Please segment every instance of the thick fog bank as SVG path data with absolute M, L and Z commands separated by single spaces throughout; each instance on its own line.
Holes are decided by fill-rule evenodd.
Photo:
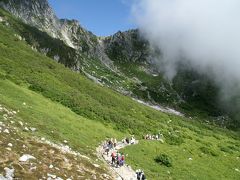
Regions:
M 175 76 L 178 62 L 183 61 L 200 73 L 205 74 L 214 79 L 217 84 L 221 87 L 221 91 L 222 101 L 226 102 L 238 94 L 240 94 L 240 36 L 240 0 L 137 0 L 133 6 L 133 13 L 136 23 L 145 37 L 150 41 L 151 45 L 155 46 L 161 49 L 163 57 L 159 62 L 159 68 L 164 71 L 166 76 L 171 79 Z

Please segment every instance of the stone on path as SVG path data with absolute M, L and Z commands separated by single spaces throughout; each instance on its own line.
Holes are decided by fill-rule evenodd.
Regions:
M 36 159 L 36 158 L 28 154 L 25 154 L 19 158 L 20 163 L 21 162 L 25 162 L 31 159 Z
M 30 127 L 30 130 L 33 132 L 35 132 L 37 129 L 33 127 Z
M 97 164 L 93 164 L 95 168 L 96 167 L 97 168 L 101 166 Z
M 23 122 L 22 121 L 18 121 L 18 123 L 22 126 L 23 126 Z
M 4 169 L 5 171 L 5 175 L 6 173 L 5 177 L 2 175 L 0 175 L 0 180 L 13 180 L 14 176 L 14 171 L 16 170 L 12 169 L 11 169 L 7 167 L 5 167 Z
M 8 129 L 6 129 L 2 132 L 9 134 L 10 133 Z

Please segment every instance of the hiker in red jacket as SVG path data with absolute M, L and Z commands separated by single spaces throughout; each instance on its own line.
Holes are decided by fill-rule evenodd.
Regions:
M 116 153 L 113 151 L 111 155 L 112 159 L 112 164 L 115 164 L 116 158 Z
M 121 157 L 120 166 L 123 166 L 125 162 L 125 156 L 123 154 Z

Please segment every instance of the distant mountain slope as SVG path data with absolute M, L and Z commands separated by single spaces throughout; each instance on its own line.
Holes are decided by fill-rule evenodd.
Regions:
M 159 63 L 161 60 L 161 50 L 151 47 L 148 42 L 140 34 L 138 30 L 131 30 L 124 32 L 120 32 L 108 37 L 99 37 L 84 29 L 77 20 L 58 19 L 47 1 L 48 0 L 0 0 L 0 6 L 2 7 L 31 26 L 14 21 L 12 21 L 14 28 L 18 30 L 18 34 L 28 42 L 33 48 L 70 68 L 75 71 L 80 72 L 96 82 L 116 90 L 124 94 L 155 104 L 159 104 L 171 107 L 182 111 L 189 116 L 210 116 L 214 117 L 216 121 L 223 126 L 229 126 L 230 117 L 235 119 L 233 127 L 239 126 L 237 113 L 230 108 L 226 111 L 225 107 L 219 105 L 218 96 L 219 91 L 216 85 L 208 78 L 193 71 L 185 65 L 179 65 L 177 76 L 172 81 L 168 81 L 164 76 Z
M 45 31 L 54 37 L 59 38 L 61 37 L 61 32 L 60 27 L 61 29 L 61 24 L 59 20 L 56 16 L 52 9 L 49 5 L 47 0 L 2 0 L 1 2 L 1 6 L 13 14 L 17 17 L 21 19 L 26 23 L 30 24 L 36 27 L 41 30 Z
M 75 49 L 80 52 L 92 57 L 96 57 L 100 59 L 107 67 L 111 67 L 111 61 L 105 54 L 102 49 L 99 42 L 99 38 L 90 32 L 81 27 L 78 21 L 76 20 L 58 19 L 54 12 L 50 6 L 47 0 L 3 0 L 0 2 L 0 6 L 22 20 L 26 23 L 31 25 L 47 33 L 52 37 L 57 38 L 64 41 L 67 45 Z
M 51 53 L 55 55 L 58 47 L 62 50 L 70 51 L 74 54 L 74 49 L 66 46 L 62 41 L 53 38 L 37 29 L 23 23 L 4 10 L 0 9 L 0 146 L 0 154 L 0 178 L 7 176 L 5 171 L 14 170 L 15 179 L 46 179 L 50 177 L 56 177 L 76 179 L 111 179 L 111 170 L 106 168 L 106 164 L 97 157 L 96 150 L 100 143 L 109 138 L 116 138 L 120 140 L 133 134 L 140 140 L 138 145 L 123 150 L 126 155 L 126 163 L 135 169 L 144 169 L 148 179 L 159 180 L 160 176 L 167 179 L 206 179 L 210 177 L 214 179 L 239 179 L 239 155 L 240 147 L 239 132 L 234 132 L 211 124 L 212 118 L 208 116 L 202 119 L 198 115 L 192 118 L 176 116 L 158 111 L 138 103 L 130 98 L 103 86 L 104 78 L 109 78 L 109 82 L 113 81 L 116 86 L 126 83 L 130 89 L 135 85 L 140 83 L 132 72 L 136 71 L 138 76 L 147 81 L 155 76 L 143 68 L 142 64 L 130 64 L 134 67 L 127 69 L 125 73 L 131 70 L 129 77 L 124 78 L 121 74 L 112 74 L 106 76 L 109 70 L 103 67 L 99 60 L 86 57 L 80 54 L 86 61 L 82 73 L 94 71 L 98 74 L 104 74 L 101 84 L 94 83 L 82 74 L 74 72 L 50 58 L 40 51 L 40 46 L 49 43 L 53 46 Z M 164 157 L 171 160 L 172 167 L 166 167 L 154 159 L 164 153 Z M 56 148 L 56 144 L 66 150 L 71 149 L 80 153 L 80 157 L 62 153 Z M 147 134 L 156 134 L 161 133 L 162 141 L 148 140 L 142 138 Z M 25 153 L 37 158 L 26 162 L 18 161 Z M 33 42 L 39 45 L 37 50 L 33 46 Z M 33 39 L 24 37 L 25 33 Z M 42 37 L 43 43 L 38 36 Z M 154 80 L 153 84 L 159 82 Z M 40 143 L 37 139 L 42 139 Z
M 1 77 L 4 78 L 10 79 L 15 83 L 28 86 L 31 90 L 35 91 L 54 101 L 58 102 L 69 108 L 77 114 L 106 123 L 113 123 L 117 129 L 125 130 L 132 129 L 136 134 L 140 132 L 139 130 L 145 131 L 145 125 L 147 124 L 151 127 L 157 127 L 158 122 L 148 118 L 154 116 L 159 120 L 167 118 L 169 117 L 165 114 L 159 113 L 154 110 L 145 107 L 133 101 L 128 97 L 123 96 L 107 88 L 98 85 L 92 82 L 80 74 L 75 73 L 45 56 L 37 52 L 31 50 L 31 47 L 24 41 L 15 36 L 16 31 L 12 28 L 1 23 L 1 57 L 0 61 Z

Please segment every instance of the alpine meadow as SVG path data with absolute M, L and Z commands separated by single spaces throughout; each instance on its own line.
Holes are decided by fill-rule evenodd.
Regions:
M 237 71 L 239 63 L 236 47 L 218 48 L 223 41 L 218 39 L 222 31 L 212 36 L 207 44 L 202 34 L 217 29 L 211 23 L 214 18 L 222 18 L 224 22 L 228 20 L 228 15 L 224 14 L 230 11 L 233 6 L 240 7 L 236 0 L 208 1 L 193 0 L 196 4 L 189 0 L 180 1 L 150 0 L 131 1 L 132 16 L 138 28 L 116 33 L 105 37 L 99 37 L 82 26 L 77 20 L 59 19 L 47 0 L 0 0 L 0 155 L 0 180 L 27 179 L 69 180 L 89 179 L 159 180 L 163 179 L 236 180 L 240 179 L 240 100 L 240 83 Z M 204 18 L 197 16 L 198 11 L 193 11 L 197 3 L 200 11 L 206 6 Z M 237 45 L 239 38 L 234 39 L 232 34 L 228 43 L 232 45 Z M 226 31 L 235 27 L 234 33 L 239 33 L 237 23 L 236 26 L 229 26 Z M 215 13 L 211 14 L 210 7 L 216 7 Z M 229 62 L 226 56 L 230 51 Z M 226 40 L 229 36 L 220 36 Z M 216 23 L 218 28 L 222 23 Z

